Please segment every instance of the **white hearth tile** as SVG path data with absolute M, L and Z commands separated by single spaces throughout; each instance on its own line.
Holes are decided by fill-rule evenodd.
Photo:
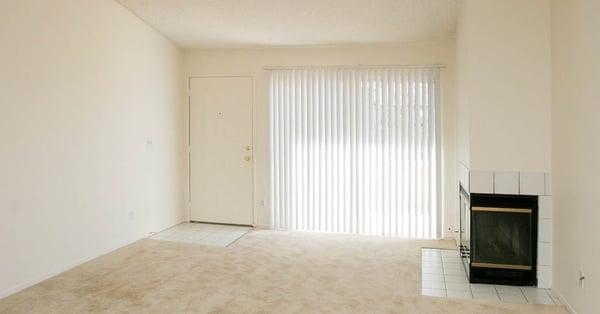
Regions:
M 552 195 L 552 177 L 550 173 L 545 173 L 545 195 Z
M 552 277 L 552 270 L 551 266 L 538 266 L 538 287 L 522 287 L 502 285 L 482 284 L 469 284 L 466 275 L 457 263 L 448 262 L 444 261 L 442 267 L 436 265 L 435 270 L 443 268 L 444 273 L 427 273 L 428 268 L 423 261 L 423 271 L 421 279 L 421 287 L 422 295 L 453 298 L 493 300 L 511 303 L 547 303 L 550 301 L 560 305 L 547 288 L 551 286 Z M 437 258 L 444 257 L 454 257 L 456 251 L 452 250 L 444 250 L 422 249 L 422 257 L 426 258 L 434 254 Z M 460 274 L 451 275 L 446 270 L 460 271 Z
M 437 252 L 429 252 L 423 251 L 422 256 L 425 257 L 435 259 L 435 258 L 440 259 L 441 257 L 441 253 Z
M 552 284 L 552 266 L 544 266 L 538 265 L 537 268 L 537 272 L 538 282 L 537 287 L 547 289 L 551 288 Z
M 496 294 L 496 290 L 494 286 L 489 284 L 470 284 L 472 292 L 475 293 L 492 293 Z
M 520 194 L 525 195 L 545 195 L 545 174 L 542 172 L 520 172 Z
M 422 256 L 422 261 L 437 262 L 442 262 L 441 255 L 436 256 L 434 255 L 426 255 Z
M 538 265 L 549 266 L 553 265 L 552 264 L 552 246 L 550 243 L 538 242 Z
M 444 261 L 443 264 L 443 268 L 446 269 L 450 269 L 452 268 L 457 269 L 461 269 L 463 268 L 463 264 L 459 262 L 448 261 Z
M 426 255 L 421 257 L 423 263 L 434 264 L 439 264 L 441 267 L 442 261 L 441 256 L 426 256 Z
M 554 304 L 554 301 L 549 297 L 551 296 L 545 296 L 541 297 L 527 297 L 528 303 L 535 304 Z
M 466 283 L 450 282 L 446 282 L 446 288 L 447 290 L 460 291 L 469 291 L 470 293 L 470 287 L 469 283 L 465 282 Z
M 547 296 L 548 294 L 547 290 L 540 287 L 521 287 L 522 292 L 528 297 L 539 296 Z
M 441 256 L 441 251 L 439 250 L 434 249 L 422 248 L 423 255 Z
M 470 193 L 479 193 L 494 194 L 494 173 L 491 171 L 470 171 Z
M 460 268 L 451 268 L 447 269 L 444 269 L 444 274 L 447 275 L 461 275 L 466 276 L 464 269 Z
M 494 172 L 494 194 L 519 194 L 519 172 L 514 172 L 503 171 L 499 172 Z
M 539 219 L 552 219 L 553 213 L 553 201 L 552 196 L 539 196 L 538 200 L 539 214 Z
M 446 290 L 442 289 L 422 289 L 422 295 L 426 296 L 441 297 L 446 297 Z
M 538 232 L 538 241 L 541 242 L 551 243 L 552 241 L 552 220 L 550 219 L 539 219 Z
M 520 287 L 516 286 L 496 285 L 495 284 L 496 291 L 500 294 L 514 294 L 521 295 L 522 293 Z
M 466 276 L 464 275 L 446 275 L 448 274 L 444 275 L 446 283 L 468 283 L 468 280 Z
M 441 261 L 437 262 L 433 261 L 422 261 L 422 267 L 427 268 L 442 268 L 442 263 Z
M 459 258 L 459 254 L 457 250 L 442 250 L 441 253 L 442 257 L 455 257 Z
M 442 265 L 437 265 L 433 266 L 427 265 L 423 265 L 421 268 L 421 273 L 424 274 L 444 274 L 444 268 L 442 268 Z
M 444 281 L 436 281 L 422 280 L 422 289 L 445 289 L 445 285 Z
M 495 291 L 490 293 L 474 291 L 472 291 L 473 295 L 473 299 L 484 300 L 499 300 L 499 296 L 498 295 Z
M 502 302 L 513 303 L 527 303 L 527 300 L 524 295 L 520 294 L 499 294 L 500 299 Z
M 472 294 L 470 290 L 447 290 L 447 297 L 451 298 L 466 299 L 472 299 Z
M 424 273 L 423 275 L 422 273 L 422 281 L 442 281 L 442 283 L 445 279 L 443 274 L 428 274 Z
M 444 263 L 452 263 L 461 264 L 462 266 L 462 261 L 460 257 L 456 256 L 457 257 L 447 256 L 442 256 L 442 259 Z
M 443 268 L 439 267 L 440 268 L 435 268 L 423 267 L 422 270 L 422 274 L 444 274 L 444 272 Z

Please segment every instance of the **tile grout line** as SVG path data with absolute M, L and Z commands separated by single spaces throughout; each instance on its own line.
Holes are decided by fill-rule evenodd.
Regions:
M 442 269 L 442 275 L 444 286 L 444 292 L 446 297 L 448 297 L 448 293 L 447 288 L 445 277 L 445 268 L 444 261 L 441 250 L 439 250 L 439 258 L 441 259 Z
M 531 303 L 528 297 L 523 290 L 523 288 L 520 288 L 520 289 L 525 297 L 525 299 L 527 303 Z

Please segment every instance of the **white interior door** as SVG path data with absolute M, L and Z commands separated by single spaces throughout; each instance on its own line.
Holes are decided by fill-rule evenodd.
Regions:
M 190 79 L 190 164 L 191 220 L 195 221 L 253 225 L 253 188 L 252 119 L 253 89 L 251 77 L 199 77 Z

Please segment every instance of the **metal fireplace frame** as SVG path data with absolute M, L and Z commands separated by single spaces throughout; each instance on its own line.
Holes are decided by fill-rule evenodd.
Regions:
M 460 252 L 465 269 L 471 283 L 483 283 L 513 285 L 528 286 L 535 286 L 537 283 L 537 247 L 538 225 L 538 196 L 520 195 L 484 194 L 477 193 L 469 194 L 461 187 L 460 194 L 470 202 L 466 213 L 461 212 L 460 214 L 465 216 L 466 222 L 466 227 L 462 225 L 464 219 L 461 219 Z M 474 215 L 485 211 L 530 214 L 531 226 L 531 265 L 520 265 L 472 262 L 477 252 L 473 252 L 473 240 L 474 230 L 477 226 L 473 225 Z M 463 241 L 465 232 L 467 232 L 469 237 L 468 241 Z

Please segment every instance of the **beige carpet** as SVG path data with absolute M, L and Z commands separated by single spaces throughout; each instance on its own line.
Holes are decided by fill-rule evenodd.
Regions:
M 242 313 L 252 312 L 299 313 L 315 312 L 366 313 L 394 312 L 414 313 L 566 313 L 563 307 L 552 305 L 535 305 L 438 298 L 420 296 L 420 247 L 449 247 L 451 243 L 442 241 L 418 241 L 373 237 L 310 233 L 291 233 L 264 230 L 251 232 L 228 248 L 149 240 L 142 240 L 85 264 L 0 301 L 0 313 L 154 312 L 159 313 L 187 312 Z

